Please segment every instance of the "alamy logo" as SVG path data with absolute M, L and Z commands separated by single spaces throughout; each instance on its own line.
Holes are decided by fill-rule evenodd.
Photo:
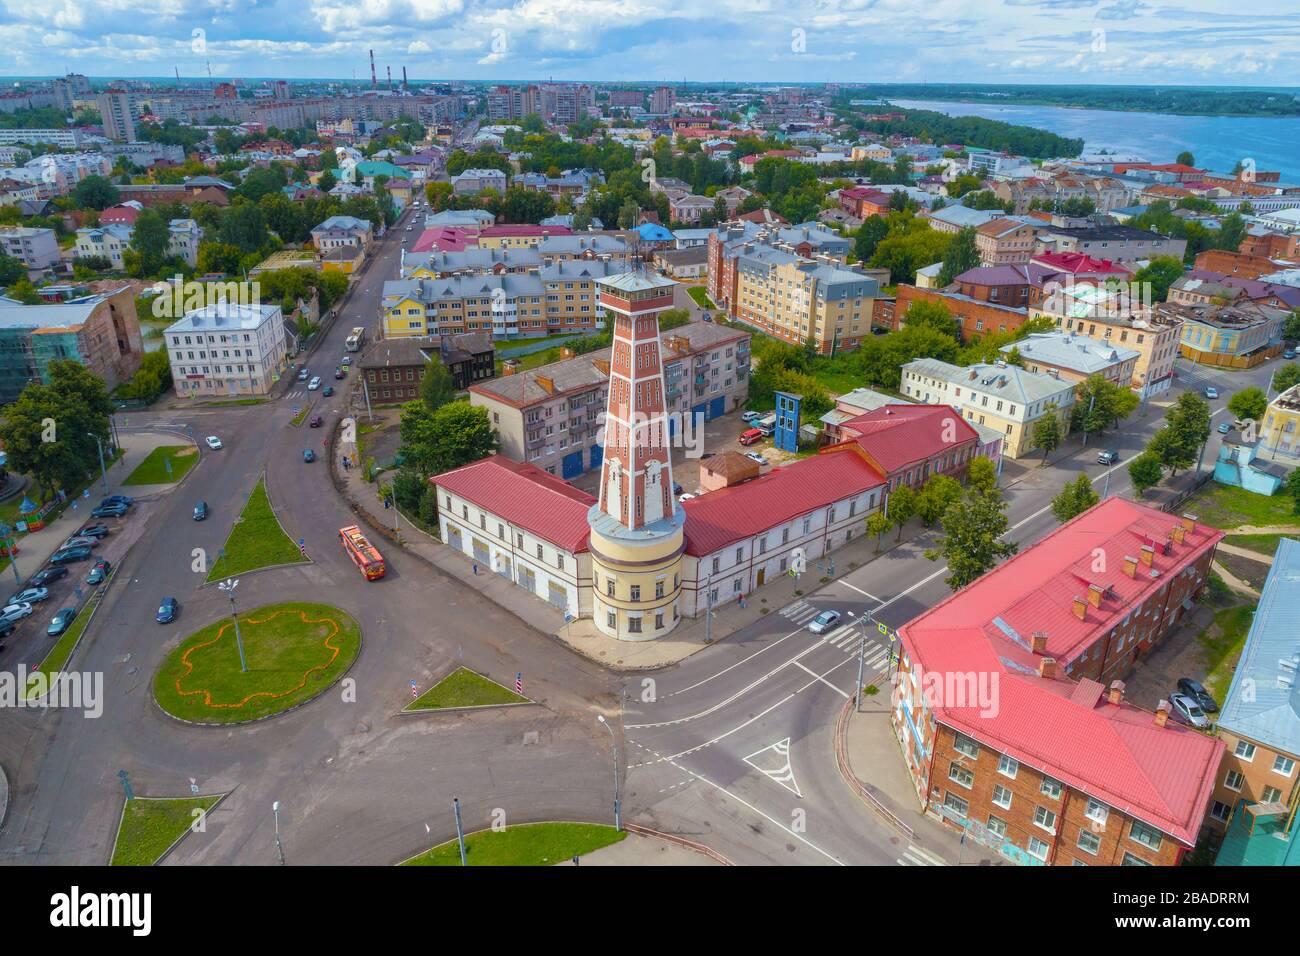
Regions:
M 1065 315 L 1077 318 L 1125 318 L 1136 314 L 1149 313 L 1153 302 L 1152 284 L 1148 282 L 1123 282 L 1110 281 L 1100 284 L 1067 280 L 1064 284 L 1053 280 L 1045 283 L 1043 312 L 1057 316 Z
M 129 927 L 136 937 L 147 936 L 151 933 L 151 893 L 82 893 L 75 884 L 68 893 L 56 893 L 51 898 L 50 926 L 58 928 L 99 927 Z
M 15 672 L 0 672 L 0 708 L 57 709 L 82 710 L 85 717 L 94 719 L 103 714 L 103 672 L 58 672 L 48 673 L 38 670 L 29 672 L 24 664 L 19 664 Z
M 184 280 L 183 275 L 177 274 L 170 280 L 157 282 L 148 290 L 154 294 L 151 310 L 156 319 L 177 319 L 191 312 L 197 311 L 212 305 L 225 303 L 256 306 L 261 304 L 260 283 L 256 281 L 202 282 Z

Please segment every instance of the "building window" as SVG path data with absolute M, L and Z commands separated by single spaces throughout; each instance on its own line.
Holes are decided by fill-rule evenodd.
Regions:
M 1097 823 L 1104 825 L 1108 818 L 1108 809 L 1105 805 L 1094 799 L 1089 798 L 1085 812 L 1085 816 L 1089 819 Z
M 1049 845 L 1036 837 L 1030 836 L 1027 847 L 1029 853 L 1038 859 L 1044 862 L 1048 857 Z
M 540 543 L 536 545 L 536 556 L 538 560 L 542 560 L 544 557 L 543 549 L 543 545 Z
M 1154 850 L 1159 850 L 1163 839 L 1161 832 L 1139 821 L 1133 820 L 1130 827 L 1130 838 L 1137 842 Z
M 616 584 L 615 579 L 611 577 L 606 579 L 606 592 L 607 596 L 614 597 L 616 596 L 615 589 Z
M 1012 793 L 1010 789 L 1006 788 L 999 784 L 994 786 L 991 799 L 994 804 L 1005 809 L 1009 809 L 1012 804 Z
M 1210 815 L 1215 819 L 1227 823 L 1231 813 L 1231 807 L 1219 801 L 1213 801 L 1210 810 Z
M 617 623 L 616 612 L 611 610 L 607 612 L 607 626 L 611 629 L 616 629 Z
M 950 764 L 949 779 L 965 788 L 969 789 L 973 786 L 974 776 L 972 771 L 955 761 Z
M 1060 799 L 1062 790 L 1060 782 L 1048 777 L 1043 777 L 1039 792 L 1053 799 Z
M 945 798 L 944 806 L 964 819 L 968 815 L 969 807 L 969 802 L 954 794 L 947 792 Z
M 1151 864 L 1137 857 L 1130 853 L 1126 852 L 1124 855 L 1121 865 L 1124 866 L 1150 866 Z
M 1240 792 L 1244 781 L 1244 777 L 1239 771 L 1231 770 L 1226 773 L 1224 783 L 1225 787 L 1236 792 Z
M 1271 786 L 1265 786 L 1261 794 L 1261 802 L 1266 804 L 1282 802 L 1282 791 L 1278 788 Z
M 628 631 L 631 633 L 640 633 L 642 629 L 641 624 L 641 618 L 637 616 L 635 617 L 630 617 L 628 621 Z
M 1295 768 L 1295 761 L 1292 759 L 1283 755 L 1276 755 L 1272 769 L 1273 771 L 1287 777 L 1291 776 Z
M 998 771 L 1005 776 L 1014 779 L 1018 772 L 1018 761 L 1004 754 L 999 757 Z
M 978 757 L 980 750 L 979 745 L 972 739 L 960 733 L 956 733 L 953 746 L 956 751 L 973 759 Z
M 1000 837 L 1005 839 L 1007 834 L 1007 822 L 996 816 L 989 815 L 987 827 L 989 831 Z
M 1257 747 L 1252 743 L 1244 741 L 1238 741 L 1235 750 L 1235 755 L 1239 758 L 1247 762 L 1253 761 Z
M 640 585 L 630 585 L 630 601 L 640 601 Z
M 1038 806 L 1035 811 L 1035 824 L 1040 827 L 1050 832 L 1055 833 L 1057 815 L 1056 813 L 1044 807 Z
M 1079 837 L 1077 843 L 1078 848 L 1092 855 L 1097 855 L 1099 850 L 1101 841 L 1099 836 L 1087 830 L 1080 830 Z

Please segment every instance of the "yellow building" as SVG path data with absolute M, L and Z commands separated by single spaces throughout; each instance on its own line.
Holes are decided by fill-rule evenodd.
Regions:
M 1292 467 L 1300 464 L 1300 385 L 1294 385 L 1271 400 L 1259 429 L 1259 441 L 1258 452 L 1265 457 Z
M 787 342 L 801 345 L 812 338 L 819 352 L 826 353 L 857 347 L 864 335 L 870 334 L 874 302 L 880 292 L 877 281 L 856 272 L 827 263 L 821 263 L 766 246 L 761 246 L 737 256 L 735 316 L 739 319 Z

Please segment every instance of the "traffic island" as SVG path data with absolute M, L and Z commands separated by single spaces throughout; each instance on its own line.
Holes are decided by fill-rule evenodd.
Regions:
M 548 866 L 571 861 L 574 856 L 581 856 L 623 840 L 628 834 L 606 825 L 560 822 L 514 825 L 500 830 L 486 830 L 465 835 L 465 864 L 471 866 Z M 402 862 L 402 866 L 461 866 L 459 842 L 454 839 Z
M 235 622 L 226 617 L 190 635 L 166 657 L 154 680 L 154 696 L 162 711 L 180 720 L 197 724 L 224 725 L 264 719 L 300 706 L 320 695 L 346 673 L 358 655 L 362 638 L 358 622 L 342 610 L 328 605 L 298 602 L 268 605 L 239 613 L 238 636 L 242 641 L 247 670 L 242 669 Z
M 175 798 L 156 798 L 134 797 L 128 800 L 124 806 L 110 860 L 111 866 L 153 866 L 161 860 L 192 831 L 197 822 L 201 828 L 203 817 L 223 799 L 224 794 Z
M 263 476 L 256 484 L 239 516 L 236 520 L 218 558 L 207 576 L 207 583 L 265 568 L 308 562 L 297 544 L 285 533 L 270 503 Z
M 402 709 L 404 713 L 424 712 L 443 710 L 458 710 L 532 704 L 531 700 L 502 685 L 464 667 L 459 667 Z
M 165 445 L 154 448 L 122 482 L 123 486 L 161 485 L 179 482 L 199 459 L 197 448 L 191 444 L 186 445 Z

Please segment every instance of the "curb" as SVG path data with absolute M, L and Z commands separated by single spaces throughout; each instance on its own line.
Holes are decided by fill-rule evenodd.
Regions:
M 254 484 L 254 491 L 258 483 L 262 483 L 270 509 L 282 534 L 290 541 L 295 541 L 284 527 L 272 501 L 266 471 L 262 470 Z M 305 565 L 310 565 L 315 563 L 309 556 L 303 560 L 255 568 L 244 572 L 240 572 L 240 577 L 262 571 L 280 569 Z M 200 590 L 212 584 L 219 584 L 219 581 L 206 581 L 199 586 Z M 251 490 L 249 495 L 240 511 L 240 516 L 247 506 L 252 494 Z M 224 540 L 228 540 L 234 529 L 236 522 L 232 522 L 231 530 Z M 222 550 L 225 544 L 223 540 Z
M 624 822 L 623 829 L 630 833 L 650 837 L 697 852 L 724 866 L 736 866 L 733 862 L 709 846 L 677 835 L 666 833 L 636 824 Z
M 424 716 L 441 714 L 464 713 L 477 711 L 502 709 L 522 707 L 544 707 L 544 702 L 531 700 L 523 702 L 510 702 L 499 704 L 469 705 L 454 707 L 426 708 L 412 709 L 409 706 L 395 713 L 394 716 Z
M 161 855 L 150 865 L 158 867 L 192 831 L 187 827 L 177 839 L 165 849 Z M 216 794 L 192 794 L 191 798 L 198 799 L 215 796 L 219 799 L 204 814 L 205 819 L 207 814 L 217 809 L 221 804 L 234 790 Z M 117 836 L 120 836 L 122 823 L 125 818 L 125 813 L 128 801 L 124 801 L 114 842 L 110 850 L 106 866 L 112 866 L 112 860 L 117 844 Z M 135 797 L 134 800 L 162 800 L 187 799 L 183 797 Z
M 94 617 L 107 594 L 108 588 L 117 575 L 118 567 L 114 566 L 105 580 L 88 595 L 87 602 L 98 592 L 102 592 L 102 596 L 91 611 L 76 642 L 69 651 L 63 665 L 70 664 L 76 652 L 86 639 L 92 625 Z M 48 694 L 48 688 L 45 694 L 29 698 L 24 698 L 24 701 L 36 701 L 44 699 Z M 45 660 L 53 650 L 53 646 L 43 659 L 35 666 L 38 671 L 44 664 Z M 51 673 L 63 673 L 62 669 Z
M 835 731 L 835 754 L 837 768 L 844 780 L 865 805 L 883 818 L 885 822 L 897 830 L 911 841 L 916 839 L 915 831 L 882 802 L 859 780 L 849 764 L 847 750 L 847 729 L 854 702 L 851 697 L 841 709 L 837 719 Z
M 598 824 L 588 820 L 549 820 L 538 820 L 506 826 L 505 830 L 535 826 L 555 824 L 571 824 L 605 826 L 614 829 L 610 824 Z M 448 845 L 456 842 L 458 838 L 454 835 L 449 839 L 445 840 L 431 847 L 427 847 L 412 855 L 398 860 L 393 866 L 401 866 L 409 861 L 414 860 L 430 852 L 438 847 Z M 466 840 L 476 835 L 493 831 L 492 826 L 462 834 Z M 555 861 L 555 865 L 566 863 L 568 859 Z M 624 824 L 624 830 L 629 830 L 628 826 Z

